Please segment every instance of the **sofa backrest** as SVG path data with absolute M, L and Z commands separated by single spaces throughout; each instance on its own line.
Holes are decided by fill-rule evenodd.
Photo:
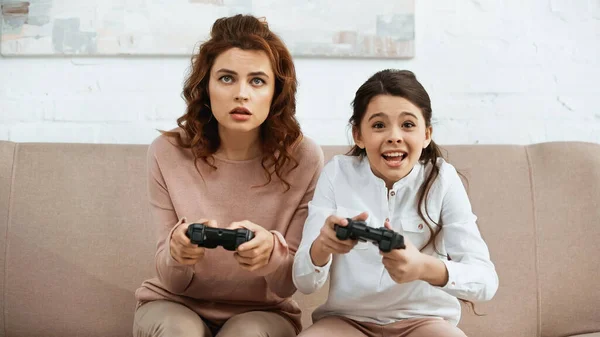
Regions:
M 133 293 L 145 279 L 153 276 L 154 234 L 147 206 L 145 160 L 147 145 L 45 144 L 0 142 L 0 311 L 0 336 L 130 336 L 135 302 Z M 596 310 L 600 295 L 593 276 L 600 274 L 600 223 L 600 145 L 584 143 L 548 143 L 527 146 L 481 145 L 446 146 L 447 158 L 466 178 L 465 182 L 482 233 L 489 247 L 500 278 L 500 287 L 496 296 L 491 302 L 476 304 L 476 310 L 487 316 L 477 317 L 465 309 L 460 325 L 471 336 L 560 336 L 600 330 L 600 310 Z M 294 296 L 304 308 L 303 322 L 310 325 L 310 314 L 315 307 L 324 302 L 327 288 L 306 297 L 298 293 Z M 345 151 L 346 147 L 323 147 L 327 158 Z
M 82 144 L 24 144 L 16 144 L 13 168 L 8 221 L 6 257 L 6 275 L 0 279 L 6 280 L 3 301 L 5 322 L 0 332 L 6 331 L 6 337 L 45 336 L 131 336 L 133 311 L 135 307 L 133 292 L 145 278 L 152 276 L 155 239 L 146 200 L 145 169 L 146 146 L 132 145 L 127 146 Z M 1 143 L 3 150 L 13 144 Z
M 4 313 L 6 309 L 4 302 L 4 294 L 6 293 L 5 280 L 6 261 L 7 233 L 9 218 L 10 199 L 11 187 L 11 182 L 13 170 L 13 161 L 15 150 L 15 144 L 7 142 L 0 142 L 0 297 L 0 336 L 3 336 L 5 323 L 4 318 Z
M 528 147 L 528 157 L 532 173 L 532 184 L 534 207 L 534 222 L 536 230 L 536 268 L 538 272 L 537 295 L 538 293 L 539 327 L 542 336 L 555 337 L 591 332 L 600 332 L 600 285 L 598 278 L 600 274 L 600 145 L 583 143 L 555 143 L 553 144 L 541 144 Z

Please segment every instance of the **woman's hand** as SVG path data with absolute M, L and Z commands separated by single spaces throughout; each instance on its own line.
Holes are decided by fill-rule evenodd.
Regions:
M 226 228 L 231 229 L 246 228 L 254 233 L 254 237 L 249 241 L 239 246 L 234 254 L 234 257 L 243 269 L 249 271 L 254 271 L 267 265 L 269 261 L 274 248 L 275 235 L 261 226 L 246 220 L 232 223 Z
M 184 222 L 178 226 L 172 234 L 170 241 L 170 251 L 171 255 L 178 263 L 186 265 L 193 265 L 199 262 L 204 256 L 205 252 L 205 248 L 199 246 L 191 243 L 189 238 L 185 234 L 188 228 L 191 223 L 186 223 Z M 202 219 L 192 223 L 202 223 L 209 227 L 217 228 L 217 224 L 215 220 Z
M 346 254 L 357 244 L 358 240 L 339 240 L 336 236 L 336 232 L 334 228 L 335 224 L 346 227 L 348 224 L 348 219 L 337 216 L 329 215 L 320 231 L 319 235 L 311 245 L 310 254 L 312 261 L 315 266 L 323 266 L 327 264 L 332 254 Z M 360 220 L 365 221 L 368 217 L 368 212 L 364 212 L 352 218 L 352 220 Z

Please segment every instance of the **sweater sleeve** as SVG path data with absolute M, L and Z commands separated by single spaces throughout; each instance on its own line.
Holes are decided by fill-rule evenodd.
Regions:
M 157 248 L 155 256 L 155 267 L 158 278 L 163 286 L 169 291 L 175 294 L 179 294 L 184 292 L 191 282 L 194 274 L 193 266 L 184 265 L 177 262 L 172 256 L 170 252 L 170 239 L 173 232 L 180 224 L 187 220 L 183 217 L 179 219 L 176 213 L 162 172 L 157 154 L 157 143 L 160 138 L 149 146 L 147 158 L 148 178 L 148 192 L 151 214 L 157 229 Z
M 296 290 L 292 277 L 292 268 L 296 251 L 300 242 L 301 237 L 304 224 L 308 214 L 308 204 L 311 200 L 313 196 L 318 178 L 323 167 L 324 157 L 321 149 L 318 145 L 313 144 L 312 158 L 299 158 L 299 160 L 305 160 L 311 163 L 310 166 L 312 168 L 309 182 L 306 187 L 304 194 L 300 201 L 288 226 L 285 235 L 276 231 L 272 231 L 275 236 L 273 252 L 269 264 L 265 267 L 266 271 L 264 276 L 269 288 L 280 297 L 285 298 L 292 296 Z

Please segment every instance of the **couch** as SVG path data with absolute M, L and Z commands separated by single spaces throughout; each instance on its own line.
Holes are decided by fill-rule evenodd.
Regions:
M 153 276 L 154 234 L 147 205 L 145 167 L 146 145 L 23 143 L 0 141 L 0 337 L 68 336 L 130 336 L 135 303 L 134 290 L 146 279 Z M 516 336 L 521 337 L 600 336 L 600 161 L 600 144 L 575 142 L 557 142 L 529 145 L 465 145 L 445 146 L 446 156 L 463 175 L 483 237 L 487 242 L 500 279 L 500 286 L 494 300 L 476 304 L 476 310 L 485 316 L 476 316 L 465 305 L 459 326 L 470 336 Z M 326 298 L 327 288 L 307 297 L 297 292 L 294 296 L 304 310 L 303 322 L 306 327 L 311 324 L 310 313 Z M 323 146 L 326 159 L 345 151 L 345 147 Z

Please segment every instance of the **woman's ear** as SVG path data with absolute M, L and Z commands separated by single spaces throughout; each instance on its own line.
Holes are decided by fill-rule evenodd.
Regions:
M 431 142 L 432 140 L 432 133 L 433 131 L 431 126 L 429 126 L 426 128 L 425 135 L 425 140 L 423 145 L 423 149 L 427 148 Z
M 362 139 L 359 128 L 356 126 L 352 126 L 352 135 L 355 143 L 359 148 L 364 149 L 364 143 L 362 140 Z

